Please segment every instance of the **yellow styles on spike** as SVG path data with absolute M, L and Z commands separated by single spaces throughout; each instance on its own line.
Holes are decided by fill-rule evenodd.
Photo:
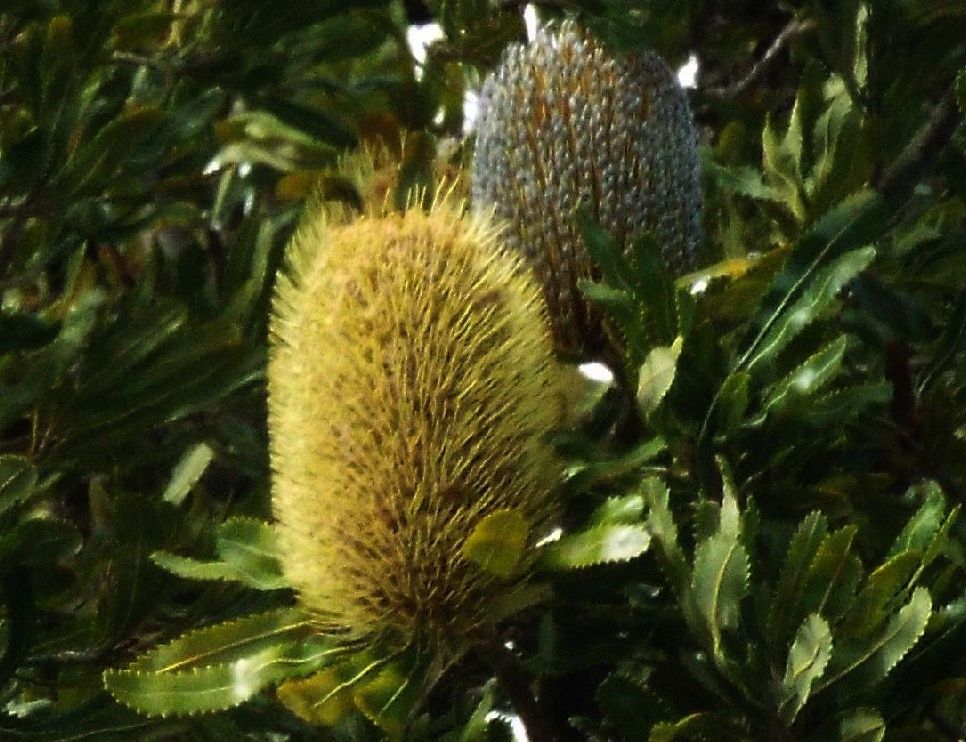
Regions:
M 494 602 L 524 587 L 526 574 L 504 581 L 464 557 L 461 547 L 482 517 L 507 509 L 523 515 L 535 539 L 552 527 L 555 514 L 553 487 L 561 472 L 546 437 L 559 419 L 560 378 L 555 367 L 540 289 L 519 258 L 502 250 L 497 232 L 482 219 L 465 217 L 443 200 L 428 210 L 365 214 L 350 223 L 323 210 L 293 238 L 290 270 L 280 278 L 273 310 L 268 376 L 270 449 L 273 472 L 273 511 L 278 522 L 285 573 L 298 591 L 300 603 L 324 627 L 344 632 L 348 639 L 390 635 L 406 640 L 419 633 L 444 646 L 466 641 L 487 628 Z

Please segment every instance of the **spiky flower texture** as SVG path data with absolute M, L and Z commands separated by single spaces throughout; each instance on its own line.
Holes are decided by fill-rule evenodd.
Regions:
M 558 417 L 557 379 L 540 289 L 518 257 L 501 250 L 495 231 L 482 220 L 462 216 L 443 202 L 427 213 L 417 209 L 383 215 L 369 214 L 347 224 L 322 216 L 295 236 L 291 271 L 280 279 L 274 309 L 269 377 L 269 418 L 274 514 L 278 521 L 284 567 L 304 606 L 322 625 L 344 631 L 349 638 L 427 636 L 438 644 L 457 643 L 486 627 L 495 602 L 523 588 L 523 579 L 501 580 L 462 556 L 464 541 L 484 516 L 508 509 L 523 515 L 535 536 L 549 526 L 554 512 L 552 488 L 559 471 L 547 438 Z
M 579 354 L 598 353 L 605 338 L 599 311 L 583 302 L 577 282 L 595 275 L 574 223 L 575 209 L 583 203 L 597 221 L 625 246 L 644 228 L 658 238 L 664 263 L 675 276 L 694 269 L 699 247 L 701 202 L 696 134 L 688 103 L 672 71 L 654 52 L 614 57 L 571 22 L 564 22 L 556 32 L 544 28 L 530 45 L 509 46 L 499 68 L 487 78 L 482 91 L 472 178 L 472 199 L 476 211 L 492 210 L 511 225 L 509 240 L 530 260 L 544 288 L 557 345 L 562 351 Z

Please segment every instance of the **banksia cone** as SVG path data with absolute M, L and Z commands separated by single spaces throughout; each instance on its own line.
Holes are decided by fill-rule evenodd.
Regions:
M 482 220 L 466 218 L 442 203 L 427 213 L 415 209 L 339 223 L 322 216 L 295 236 L 290 275 L 281 277 L 274 308 L 269 372 L 269 421 L 274 513 L 278 521 L 285 574 L 299 592 L 301 604 L 323 626 L 341 630 L 350 639 L 389 635 L 405 640 L 420 635 L 439 645 L 467 639 L 488 625 L 493 604 L 523 588 L 525 575 L 503 581 L 463 556 L 462 547 L 482 517 L 509 509 L 526 519 L 535 538 L 551 526 L 554 514 L 552 488 L 559 471 L 546 436 L 558 418 L 557 378 L 540 290 L 520 259 L 500 249 L 496 232 Z
M 645 227 L 658 239 L 667 268 L 676 276 L 694 269 L 700 241 L 700 191 L 696 135 L 688 104 L 674 74 L 655 53 L 615 58 L 568 21 L 555 33 L 543 29 L 532 44 L 509 46 L 500 67 L 488 77 L 483 87 L 472 177 L 472 197 L 475 210 L 492 209 L 511 225 L 509 241 L 530 259 L 544 288 L 558 349 L 579 354 L 600 352 L 606 336 L 598 311 L 583 301 L 576 283 L 595 274 L 574 222 L 575 209 L 583 203 L 597 221 L 625 246 Z

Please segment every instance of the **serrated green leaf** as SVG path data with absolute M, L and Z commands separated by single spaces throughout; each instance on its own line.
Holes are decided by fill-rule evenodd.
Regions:
M 279 549 L 276 531 L 270 524 L 255 518 L 235 517 L 228 519 L 218 527 L 216 535 L 216 548 L 219 555 L 234 571 L 237 579 L 255 588 L 268 590 L 288 587 L 279 558 Z
M 402 739 L 408 722 L 425 689 L 429 655 L 416 646 L 412 646 L 353 688 L 353 700 L 360 711 L 392 739 Z
M 869 382 L 836 389 L 826 395 L 812 398 L 803 413 L 803 420 L 813 427 L 822 428 L 832 425 L 840 426 L 854 420 L 871 407 L 880 407 L 888 403 L 892 395 L 892 385 L 888 382 Z
M 762 132 L 762 158 L 763 170 L 769 185 L 778 195 L 798 222 L 805 221 L 806 212 L 801 175 L 797 170 L 795 154 L 787 148 L 784 138 L 780 138 L 771 118 L 767 117 Z
M 203 561 L 178 555 L 163 551 L 156 551 L 150 554 L 151 561 L 159 567 L 173 574 L 185 579 L 196 580 L 234 580 L 234 572 L 229 565 L 220 561 Z
M 516 572 L 523 558 L 529 536 L 530 528 L 526 518 L 516 510 L 500 510 L 489 514 L 481 519 L 464 542 L 462 549 L 463 556 L 487 572 L 503 578 L 509 578 Z
M 839 742 L 883 742 L 886 730 L 886 725 L 880 714 L 875 709 L 861 708 L 850 712 L 839 724 Z
M 264 688 L 287 678 L 298 677 L 314 672 L 333 656 L 346 650 L 333 644 L 332 639 L 317 634 L 305 617 L 289 608 L 251 616 L 191 632 L 168 644 L 149 651 L 124 670 L 107 670 L 104 674 L 104 686 L 116 699 L 146 715 L 187 715 L 230 708 L 248 699 Z
M 575 216 L 576 224 L 588 253 L 600 269 L 602 277 L 607 284 L 613 288 L 620 289 L 628 288 L 626 262 L 621 247 L 613 235 L 598 225 L 589 211 L 585 207 L 581 207 L 576 210 Z
M 705 163 L 706 170 L 714 179 L 718 186 L 724 190 L 758 200 L 771 202 L 784 203 L 781 191 L 764 182 L 762 171 L 749 166 L 741 166 L 725 167 L 712 161 Z
M 693 713 L 675 722 L 664 722 L 654 725 L 649 732 L 648 742 L 673 742 L 678 739 L 687 738 L 691 733 L 705 731 L 712 726 L 712 717 L 705 713 Z
M 589 524 L 593 526 L 627 523 L 638 523 L 644 515 L 645 505 L 644 497 L 639 492 L 623 496 L 609 498 L 594 511 L 589 520 Z
M 25 458 L 13 455 L 2 455 L 0 459 L 0 515 L 28 499 L 37 483 L 37 473 L 35 467 Z
M 649 510 L 646 525 L 661 554 L 665 568 L 668 572 L 672 586 L 682 599 L 686 596 L 691 574 L 686 559 L 678 541 L 678 530 L 669 506 L 669 490 L 658 478 L 650 477 L 641 482 L 641 491 Z
M 894 601 L 902 596 L 903 591 L 910 585 L 920 563 L 922 555 L 918 552 L 904 552 L 889 559 L 872 572 L 847 613 L 843 617 L 837 629 L 837 636 L 866 636 L 878 630 L 891 613 Z
M 216 529 L 216 550 L 221 559 L 217 561 L 203 561 L 184 557 L 161 551 L 152 552 L 150 559 L 160 567 L 185 579 L 202 580 L 224 580 L 237 581 L 259 590 L 276 590 L 290 587 L 278 557 L 277 535 L 271 525 L 254 518 L 237 517 L 228 519 Z
M 840 371 L 848 341 L 847 337 L 842 336 L 828 344 L 807 359 L 773 387 L 764 403 L 765 414 L 779 414 L 799 400 L 813 395 L 833 378 Z
M 496 698 L 496 682 L 491 680 L 484 686 L 482 696 L 479 703 L 463 728 L 459 738 L 459 742 L 488 742 L 488 729 L 490 715 L 493 710 Z
M 683 339 L 679 335 L 670 346 L 661 346 L 652 348 L 639 370 L 638 384 L 636 397 L 639 407 L 645 416 L 649 415 L 656 410 L 671 387 L 675 377 L 676 367 L 683 345 Z
M 302 679 L 288 680 L 281 684 L 277 691 L 278 700 L 290 711 L 311 724 L 325 726 L 335 726 L 355 710 L 355 706 L 350 686 L 344 685 L 344 677 L 339 667 L 329 667 Z
M 826 678 L 816 692 L 848 676 L 850 687 L 859 690 L 872 687 L 888 675 L 895 666 L 918 642 L 924 633 L 932 611 L 932 601 L 927 588 L 917 587 L 909 601 L 891 620 L 885 630 L 871 638 L 858 642 L 841 643 L 830 664 Z
M 833 261 L 823 269 L 819 270 L 805 288 L 799 298 L 778 313 L 757 345 L 758 349 L 747 361 L 746 371 L 753 373 L 760 366 L 774 361 L 779 353 L 807 326 L 816 320 L 836 299 L 838 293 L 845 284 L 871 263 L 875 256 L 875 249 L 868 247 L 846 253 Z
M 553 571 L 585 568 L 605 563 L 627 561 L 643 554 L 649 546 L 651 537 L 647 529 L 641 526 L 617 524 L 592 527 L 585 531 L 568 535 L 543 547 L 539 563 L 542 568 Z
M 208 467 L 214 456 L 214 452 L 207 444 L 202 442 L 193 446 L 185 452 L 172 472 L 171 479 L 163 494 L 162 499 L 175 505 L 181 504 Z
M 779 577 L 773 593 L 768 622 L 772 641 L 775 646 L 785 646 L 790 627 L 788 621 L 795 606 L 801 599 L 809 569 L 826 538 L 828 531 L 828 520 L 820 511 L 813 511 L 800 523 L 791 539 Z
M 569 490 L 582 491 L 599 482 L 617 479 L 626 475 L 637 473 L 643 465 L 651 461 L 664 452 L 667 447 L 666 441 L 659 436 L 646 441 L 628 452 L 616 458 L 596 461 L 572 467 L 567 473 L 566 484 Z
M 748 555 L 740 539 L 737 505 L 732 498 L 726 498 L 722 505 L 719 532 L 697 544 L 689 591 L 689 607 L 692 622 L 708 643 L 716 659 L 721 663 L 721 638 L 724 631 L 737 627 L 740 616 L 740 604 L 748 590 L 749 564 Z
M 832 636 L 828 625 L 818 614 L 812 613 L 800 626 L 789 651 L 779 697 L 779 713 L 784 722 L 790 726 L 808 699 L 813 683 L 823 675 L 832 653 Z
M 924 551 L 932 541 L 939 530 L 946 516 L 946 496 L 935 482 L 927 482 L 920 486 L 913 488 L 910 494 L 921 494 L 923 501 L 919 509 L 910 519 L 897 537 L 887 555 L 891 557 L 907 551 Z
M 722 437 L 734 433 L 740 426 L 748 409 L 750 401 L 750 375 L 739 371 L 728 376 L 722 385 L 718 397 L 718 402 L 715 413 L 717 418 L 716 429 Z

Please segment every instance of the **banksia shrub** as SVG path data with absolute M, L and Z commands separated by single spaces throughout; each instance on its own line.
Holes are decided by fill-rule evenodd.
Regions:
M 269 404 L 274 513 L 278 521 L 284 572 L 299 594 L 301 605 L 322 628 L 343 632 L 347 638 L 390 637 L 403 643 L 420 636 L 442 651 L 480 635 L 525 585 L 526 566 L 504 578 L 486 570 L 462 553 L 467 539 L 485 516 L 509 511 L 529 526 L 530 541 L 544 533 L 555 515 L 551 489 L 559 472 L 547 436 L 558 418 L 557 379 L 540 291 L 520 260 L 501 249 L 496 232 L 481 220 L 464 218 L 444 203 L 426 212 L 415 209 L 379 216 L 370 214 L 345 224 L 324 215 L 295 236 L 290 274 L 280 279 L 272 326 L 273 343 L 269 367 Z
M 582 299 L 577 282 L 595 275 L 573 219 L 576 208 L 581 205 L 625 246 L 644 228 L 657 237 L 666 266 L 675 276 L 694 269 L 699 247 L 701 203 L 696 134 L 688 103 L 671 69 L 653 52 L 616 58 L 568 21 L 555 32 L 543 29 L 532 44 L 509 46 L 499 68 L 485 81 L 480 102 L 480 115 L 472 173 L 472 198 L 476 211 L 492 210 L 511 225 L 510 243 L 529 258 L 544 288 L 558 348 L 571 353 L 597 353 L 605 339 L 600 313 Z

